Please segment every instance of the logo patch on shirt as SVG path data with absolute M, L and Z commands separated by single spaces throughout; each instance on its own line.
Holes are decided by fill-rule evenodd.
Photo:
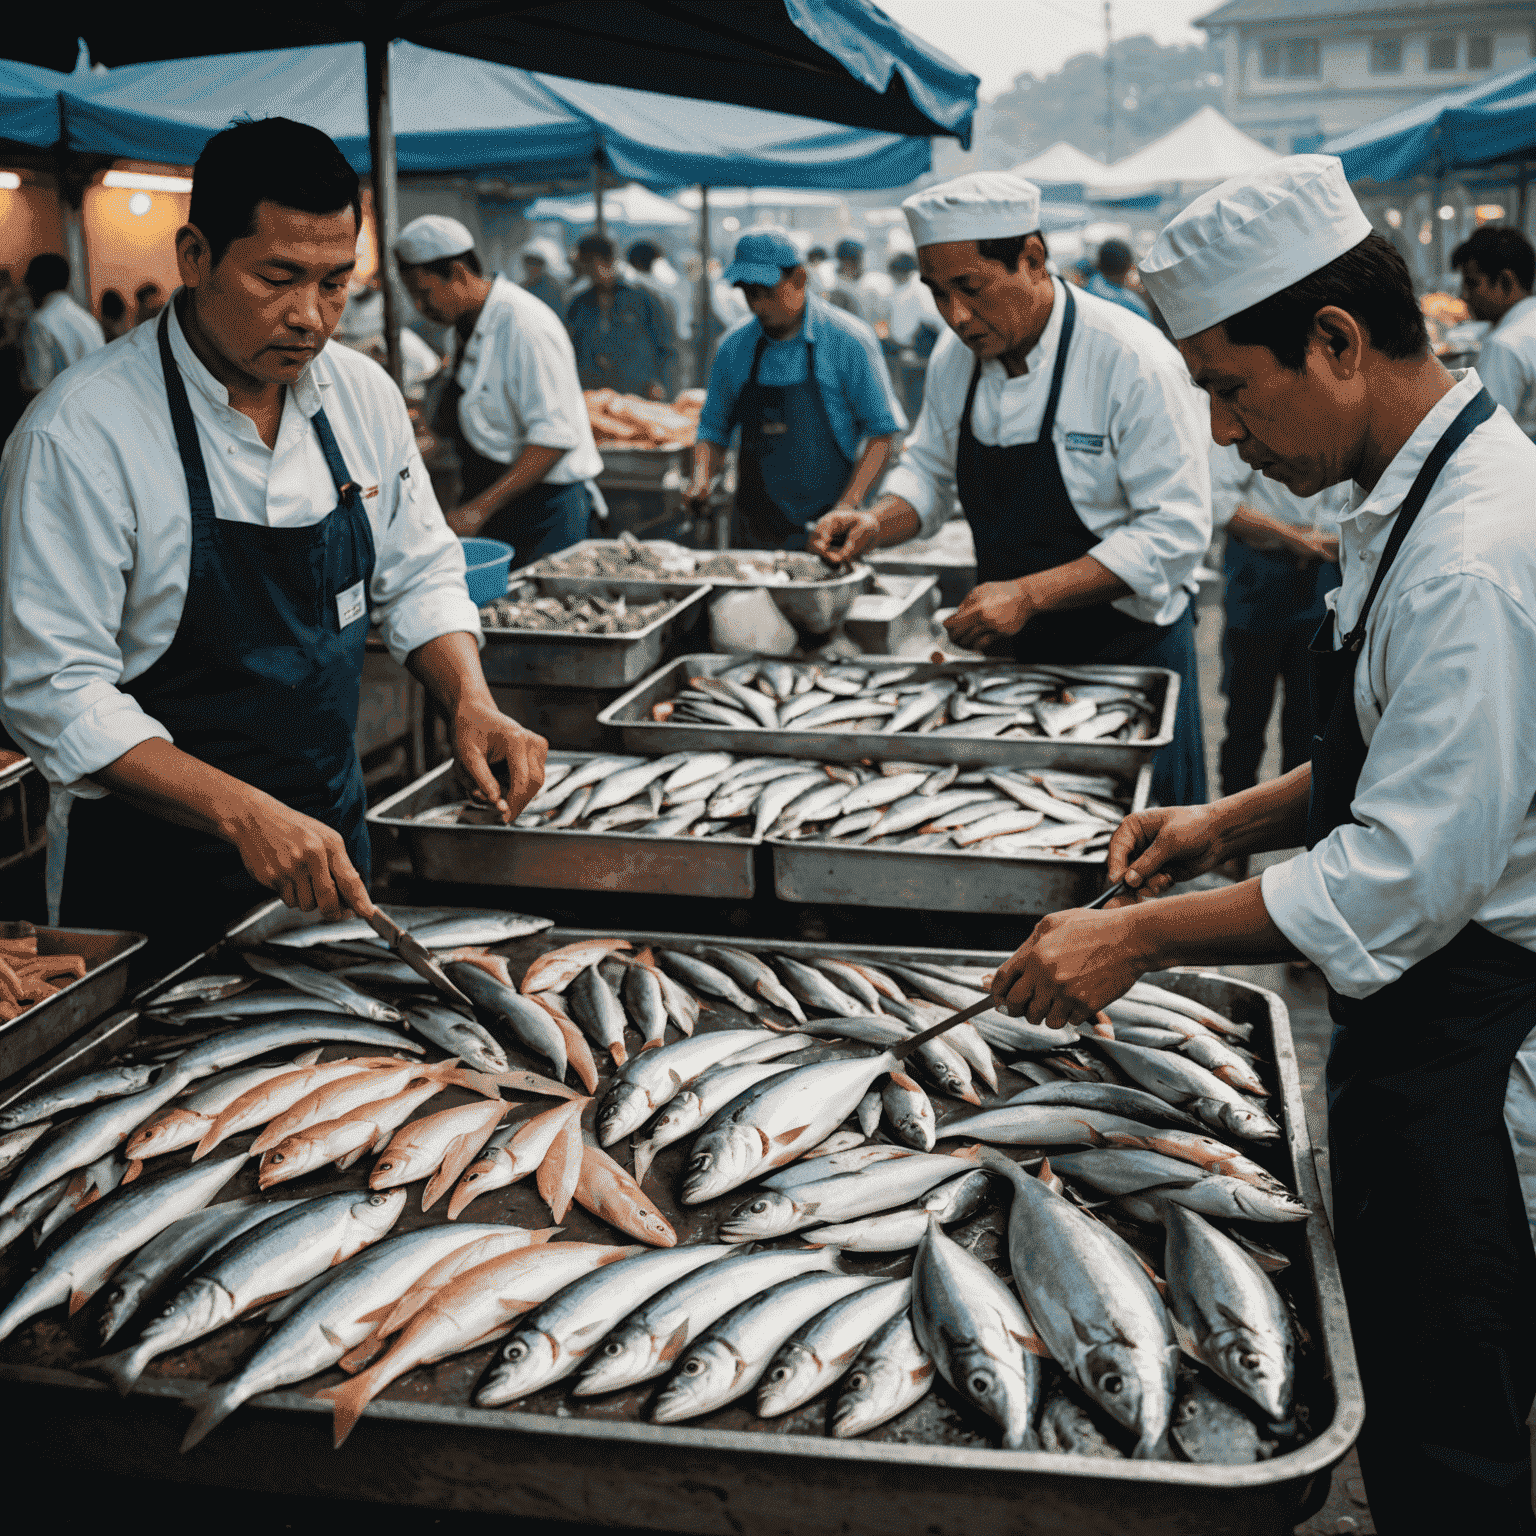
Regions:
M 363 489 L 362 496 L 364 500 L 375 498 L 379 495 L 379 486 L 376 484 Z
M 365 585 L 363 581 L 359 581 L 339 594 L 336 599 L 339 627 L 343 630 L 366 615 Z
M 1103 452 L 1105 441 L 1105 434 L 1097 434 L 1078 432 L 1067 432 L 1065 441 L 1065 445 L 1068 450 L 1088 453 L 1097 455 Z

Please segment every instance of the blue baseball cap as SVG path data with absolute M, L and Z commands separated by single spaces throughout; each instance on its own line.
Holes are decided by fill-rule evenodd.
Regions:
M 732 262 L 723 275 L 728 284 L 750 284 L 771 287 L 781 282 L 786 269 L 803 265 L 803 259 L 793 241 L 780 230 L 757 230 L 742 236 L 737 243 Z

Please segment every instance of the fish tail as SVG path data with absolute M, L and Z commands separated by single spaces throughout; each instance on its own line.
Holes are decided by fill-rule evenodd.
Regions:
M 230 1382 L 208 1390 L 199 1404 L 182 1442 L 180 1449 L 182 1454 L 189 1452 L 243 1403 L 246 1395 L 240 1390 L 238 1382 Z
M 330 1402 L 333 1409 L 334 1446 L 339 1449 L 349 1436 L 368 1404 L 393 1378 L 396 1373 L 387 1357 L 348 1381 L 315 1394 L 317 1399 Z
M 633 1176 L 637 1184 L 643 1184 L 656 1155 L 651 1141 L 638 1143 L 634 1149 L 634 1161 Z
M 983 1145 L 977 1145 L 971 1152 L 972 1160 L 987 1169 L 1011 1180 L 1017 1179 L 1023 1176 L 1023 1170 L 1010 1158 L 997 1149 Z
M 141 1353 L 141 1346 L 136 1345 L 132 1349 L 86 1362 L 88 1367 L 100 1372 L 110 1380 L 120 1396 L 126 1396 L 133 1388 L 148 1363 L 150 1355 Z

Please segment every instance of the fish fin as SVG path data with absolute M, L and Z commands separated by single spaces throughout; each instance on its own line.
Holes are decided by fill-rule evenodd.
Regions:
M 641 1047 L 641 1052 L 657 1049 L 665 1044 L 665 1035 L 663 1031 L 662 1037 L 653 1039 L 647 1039 Z
M 1095 1020 L 1090 1031 L 1099 1037 L 1113 1041 L 1116 1038 L 1112 1021 L 1106 1013 L 1100 1012 L 1095 1015 Z
M 77 1289 L 71 1292 L 68 1303 L 67 1316 L 72 1317 L 88 1302 L 92 1293 Z
M 1205 1364 L 1204 1359 L 1194 1335 L 1184 1323 L 1170 1312 L 1170 1318 L 1179 1349 L 1198 1363 Z
M 530 1233 L 530 1247 L 549 1243 L 559 1233 L 565 1229 L 561 1226 L 554 1226 L 546 1229 L 533 1229 Z
M 182 1454 L 189 1452 L 232 1413 L 245 1399 L 237 1393 L 237 1383 L 231 1382 L 215 1387 L 210 1387 L 203 1397 L 186 1432 L 180 1448 Z
M 778 1134 L 771 1138 L 771 1144 L 779 1146 L 790 1146 L 807 1132 L 809 1125 L 803 1125 Z
M 637 1184 L 642 1184 L 649 1172 L 655 1156 L 651 1141 L 646 1141 L 635 1145 L 633 1161 L 633 1176 Z
M 358 1316 L 356 1320 L 359 1324 L 366 1323 L 382 1325 L 393 1311 L 396 1303 L 394 1299 L 377 1308 Z
M 331 1329 L 322 1323 L 319 1330 L 333 1348 L 345 1348 L 344 1340 Z
M 922 1092 L 921 1086 L 910 1076 L 900 1069 L 892 1071 L 889 1075 L 890 1083 L 908 1092 Z
M 144 1163 L 140 1158 L 129 1162 L 119 1185 L 126 1185 L 136 1180 L 143 1171 Z M 99 1192 L 94 1198 L 99 1198 Z M 90 1200 L 83 1203 L 90 1204 Z
M 88 1368 L 99 1371 L 109 1379 L 120 1396 L 127 1396 L 142 1374 L 150 1356 L 140 1357 L 142 1341 L 130 1349 L 86 1362 Z
M 616 1067 L 624 1065 L 628 1058 L 627 1046 L 621 1039 L 613 1042 L 608 1048 L 612 1059 Z
M 980 1164 L 981 1143 L 977 1143 L 970 1146 L 956 1150 L 950 1154 L 954 1158 Z
M 540 1195 L 548 1205 L 557 1224 L 564 1220 L 576 1191 L 583 1161 L 584 1150 L 578 1118 L 572 1117 L 563 1130 L 556 1135 L 538 1168 L 536 1180 Z
M 390 1378 L 384 1371 L 390 1362 L 386 1359 L 355 1376 L 349 1381 L 315 1394 L 316 1399 L 330 1402 L 333 1409 L 334 1446 L 339 1449 L 348 1437 L 368 1404 L 387 1383 Z
M 634 962 L 649 969 L 656 970 L 656 964 L 652 948 L 648 944 L 633 955 Z
M 574 1027 L 560 1026 L 566 1042 L 568 1064 L 575 1072 L 587 1094 L 595 1093 L 599 1082 L 598 1069 L 589 1044 L 580 1030 Z
M 1045 1359 L 1053 1359 L 1052 1355 L 1042 1339 L 1037 1335 L 1030 1333 L 1021 1334 L 1011 1329 L 1009 1334 L 1024 1351 Z
M 686 1321 L 679 1325 L 663 1344 L 658 1352 L 657 1358 L 668 1365 L 673 1364 L 688 1342 L 689 1326 Z
M 355 1149 L 334 1161 L 338 1171 L 345 1171 L 349 1169 L 368 1152 L 383 1150 L 378 1145 L 378 1141 L 384 1137 L 382 1131 L 379 1137 L 374 1139 L 374 1143 Z
M 366 1368 L 378 1355 L 385 1346 L 385 1337 L 376 1332 L 342 1356 L 336 1363 L 350 1374 L 354 1374 Z

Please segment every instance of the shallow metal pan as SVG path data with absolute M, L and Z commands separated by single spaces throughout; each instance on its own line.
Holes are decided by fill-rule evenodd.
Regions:
M 619 729 L 626 751 L 640 753 L 725 750 L 750 755 L 807 757 L 846 762 L 887 759 L 937 764 L 994 765 L 1024 768 L 1057 768 L 1130 778 L 1172 739 L 1180 682 L 1178 674 L 1160 667 L 1082 667 L 1084 675 L 1143 689 L 1151 695 L 1159 714 L 1156 734 L 1144 741 L 1129 743 L 1032 738 L 1006 741 L 948 738 L 910 732 L 888 735 L 875 731 L 768 730 L 657 722 L 650 717 L 654 705 L 676 696 L 692 676 L 715 675 L 744 661 L 742 656 L 704 654 L 679 657 L 636 685 L 598 714 L 599 724 Z M 921 666 L 934 675 L 952 675 L 966 669 L 995 668 L 994 662 L 952 662 L 939 665 L 915 664 L 909 660 L 866 656 L 855 663 L 872 668 Z
M 825 1404 L 766 1423 L 731 1407 L 690 1426 L 659 1427 L 635 1419 L 636 1401 L 573 1399 L 556 1386 L 513 1412 L 465 1406 L 491 1352 L 488 1348 L 411 1373 L 371 1406 L 343 1451 L 331 1451 L 329 1412 L 310 1395 L 319 1383 L 258 1397 L 189 1457 L 176 1453 L 192 1398 L 244 1356 L 259 1335 L 257 1324 L 239 1324 L 171 1357 L 123 1401 L 78 1369 L 89 1350 L 51 1316 L 0 1345 L 0 1397 L 29 1468 L 154 1478 L 713 1536 L 1243 1536 L 1282 1536 L 1320 1505 L 1330 1472 L 1357 1435 L 1363 1412 L 1339 1279 L 1311 1155 L 1286 1011 L 1275 994 L 1237 981 L 1172 972 L 1154 979 L 1255 1025 L 1255 1045 L 1286 1127 L 1286 1142 L 1258 1153 L 1317 1213 L 1306 1225 L 1265 1230 L 1293 1259 L 1288 1288 L 1310 1340 L 1304 1401 L 1313 1437 L 1274 1461 L 1234 1467 L 1095 1459 L 1000 1450 L 938 1394 L 870 1436 L 842 1443 L 821 1436 Z M 724 942 L 803 957 L 842 955 L 879 964 L 907 960 L 996 965 L 1003 954 L 625 932 L 635 945 Z M 663 1152 L 649 1186 L 684 1239 L 697 1236 L 714 1207 L 678 1209 L 671 1196 L 685 1143 Z M 484 1198 L 471 1219 L 537 1224 L 538 1199 L 527 1181 Z M 591 930 L 555 930 L 501 947 L 517 971 L 546 948 L 594 935 Z M 122 1015 L 97 1027 L 96 1050 L 113 1055 L 139 1040 L 146 1021 Z M 275 902 L 242 923 L 237 936 L 247 942 L 294 923 L 294 915 Z M 605 1230 L 576 1207 L 565 1237 L 593 1241 Z M 991 1212 L 975 1240 L 991 1258 L 1002 1213 Z M 701 1030 L 739 1023 L 729 1009 L 704 1014 Z M 62 1072 L 100 1063 L 84 1042 Z M 334 1182 L 360 1188 L 362 1168 Z M 411 1201 L 402 1228 L 423 1220 Z
M 520 829 L 490 826 L 425 825 L 411 819 L 424 810 L 463 797 L 452 774 L 453 763 L 443 764 L 368 812 L 368 823 L 389 828 L 404 839 L 416 877 L 441 882 L 743 899 L 755 895 L 755 856 L 760 840 L 739 838 L 657 837 L 622 831 L 597 833 L 557 829 Z M 549 761 L 587 761 L 597 754 L 552 752 Z

